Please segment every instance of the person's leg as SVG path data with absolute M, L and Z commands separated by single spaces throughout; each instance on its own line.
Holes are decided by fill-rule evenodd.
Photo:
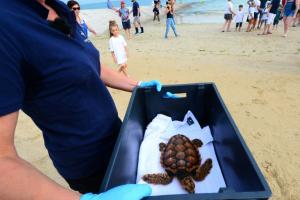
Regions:
M 227 26 L 228 20 L 226 18 L 224 24 L 222 28 L 222 32 L 225 32 L 226 24 Z
M 236 26 L 235 31 L 237 31 L 239 26 L 239 23 L 236 23 Z
M 168 34 L 170 27 L 170 22 L 171 24 L 170 19 L 172 18 L 167 18 L 166 23 L 166 27 L 165 38 L 169 37 L 168 36 Z
M 246 32 L 250 32 L 252 24 L 252 19 L 250 19 L 247 27 Z
M 230 32 L 231 21 L 233 20 L 228 20 L 227 29 L 227 30 L 225 31 Z
M 242 21 L 239 26 L 239 33 L 241 31 L 242 25 Z
M 288 29 L 291 23 L 293 18 L 291 17 L 285 17 L 284 22 L 284 35 L 282 36 L 287 37 L 287 35 Z
M 101 148 L 105 148 L 101 157 L 102 158 L 94 158 L 97 159 L 102 159 L 100 160 L 99 161 L 99 170 L 98 170 L 90 175 L 89 176 L 76 179 L 65 179 L 68 184 L 69 184 L 70 188 L 83 194 L 88 193 L 99 193 L 99 188 L 100 190 L 101 183 L 105 175 L 109 161 L 115 145 L 115 143 L 119 134 L 120 129 L 122 122 L 119 118 L 118 118 L 114 124 L 111 131 L 109 131 L 110 134 L 105 138 L 104 138 L 100 141 L 101 143 Z
M 177 38 L 178 35 L 176 31 L 176 27 L 174 18 L 172 18 L 171 23 L 172 24 L 170 24 L 172 29 L 173 29 L 174 34 Z

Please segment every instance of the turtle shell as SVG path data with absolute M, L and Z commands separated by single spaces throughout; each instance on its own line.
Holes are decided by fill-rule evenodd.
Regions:
M 161 156 L 160 160 L 161 164 L 165 169 L 168 173 L 173 173 L 173 175 L 188 174 L 189 174 L 198 168 L 201 160 L 197 145 L 192 142 L 189 138 L 183 135 L 179 134 L 177 134 L 170 138 L 166 146 L 163 146 L 165 147 L 161 149 Z

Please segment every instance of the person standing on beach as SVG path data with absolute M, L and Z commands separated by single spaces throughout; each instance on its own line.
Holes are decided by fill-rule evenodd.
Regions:
M 87 20 L 83 18 L 83 17 L 80 13 L 80 6 L 78 2 L 73 0 L 71 0 L 67 2 L 67 6 L 73 11 L 74 11 L 76 18 L 77 23 L 81 26 L 83 32 L 88 38 L 88 31 L 89 31 L 95 35 L 96 37 L 97 33 L 96 32 L 90 25 L 87 21 Z
M 229 32 L 230 32 L 231 20 L 232 22 L 233 17 L 235 14 L 233 10 L 233 5 L 231 0 L 228 0 L 227 3 L 227 5 L 224 16 L 225 22 L 222 29 L 222 32 L 225 32 L 225 28 L 226 28 L 226 31 Z
M 130 29 L 131 31 L 131 26 L 130 17 L 129 19 L 130 12 L 128 8 L 126 8 L 126 6 L 125 1 L 122 0 L 120 4 L 121 4 L 121 8 L 119 9 L 114 8 L 116 7 L 111 6 L 111 9 L 118 13 L 120 17 L 122 22 L 122 26 L 125 32 L 125 34 L 128 40 L 131 39 L 131 34 Z
M 153 10 L 154 18 L 153 16 L 153 21 L 157 20 L 156 19 L 157 17 L 158 22 L 160 22 L 160 18 L 159 13 L 160 5 L 159 1 L 155 1 Z
M 237 31 L 237 29 L 240 33 L 241 29 L 243 23 L 244 15 L 243 5 L 239 5 L 239 9 L 237 13 L 235 21 L 236 21 L 236 27 L 235 31 Z
M 266 27 L 268 25 L 266 24 L 268 19 L 268 17 L 271 7 L 271 2 L 269 1 L 266 2 L 266 6 L 263 10 L 262 12 L 261 25 L 262 23 L 261 27 L 263 27 L 263 31 Z M 260 33 L 257 35 L 264 35 L 264 33 Z
M 262 13 L 266 6 L 266 2 L 269 0 L 261 0 L 260 2 L 259 15 L 259 19 L 257 29 L 260 29 L 262 25 L 261 20 L 261 19 L 263 15 Z
M 139 33 L 138 28 L 140 27 L 141 30 L 140 33 L 144 33 L 144 29 L 142 25 L 141 24 L 141 19 L 140 21 L 141 13 L 139 4 L 136 0 L 132 0 L 133 3 L 132 8 L 133 17 L 134 17 L 133 21 L 135 28 L 135 32 L 136 30 L 135 34 L 138 34 Z
M 263 35 L 272 34 L 271 30 L 270 29 L 273 23 L 278 9 L 280 5 L 280 0 L 272 0 L 271 2 L 271 6 L 268 17 L 267 21 L 266 25 L 267 24 L 264 28 L 263 33 Z
M 300 0 L 287 0 L 287 1 L 283 9 L 283 16 L 284 28 L 284 32 L 283 37 L 287 37 L 287 35 L 288 29 L 291 24 L 292 20 L 293 20 L 297 18 L 297 14 L 300 6 Z
M 250 1 L 249 8 L 249 13 L 247 18 L 248 24 L 246 31 L 246 32 L 250 32 L 252 29 L 254 21 L 254 15 L 255 7 L 255 3 L 254 1 Z
M 119 186 L 99 194 L 99 189 L 107 168 L 122 123 L 120 119 L 114 102 L 106 86 L 125 91 L 132 91 L 136 87 L 155 86 L 157 91 L 161 91 L 161 84 L 157 81 L 139 82 L 124 76 L 106 66 L 100 61 L 100 53 L 88 39 L 83 34 L 80 26 L 77 22 L 75 14 L 60 0 L 2 0 L 0 6 L 3 10 L 0 14 L 0 26 L 10 28 L 1 28 L 0 47 L 0 172 L 0 200 L 109 200 L 113 199 L 124 200 L 139 200 L 151 194 L 151 187 L 146 184 L 142 185 L 128 184 Z M 20 110 L 24 111 L 34 122 L 43 134 L 44 143 L 54 166 L 73 190 L 61 186 L 49 178 L 19 156 L 14 143 L 15 132 Z
M 254 30 L 256 26 L 258 18 L 259 18 L 259 14 L 261 2 L 260 0 L 253 0 L 255 4 L 254 11 L 254 19 L 252 24 L 252 28 L 250 29 Z M 249 5 L 249 0 L 248 3 Z
M 111 51 L 114 62 L 119 65 L 119 69 L 118 71 L 126 76 L 127 76 L 127 57 L 128 53 L 127 44 L 123 36 L 119 34 L 119 29 L 117 23 L 114 21 L 110 21 L 109 24 L 109 30 L 110 34 L 109 47 L 110 51 Z
M 167 1 L 166 4 L 167 5 L 166 8 L 165 12 L 166 14 L 166 28 L 165 37 L 167 40 L 168 36 L 168 35 L 170 27 L 170 25 L 174 33 L 175 37 L 179 37 L 178 36 L 176 29 L 176 25 L 174 17 L 174 13 L 175 9 L 174 10 L 174 5 L 171 1 Z

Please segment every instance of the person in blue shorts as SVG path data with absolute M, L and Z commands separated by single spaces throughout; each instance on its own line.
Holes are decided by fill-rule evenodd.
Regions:
M 298 10 L 299 10 L 300 6 L 300 0 L 287 0 L 286 4 L 284 5 L 283 12 L 284 31 L 283 37 L 287 37 L 287 34 L 289 26 L 290 26 L 293 19 L 296 19 Z
M 114 102 L 106 86 L 126 91 L 131 91 L 136 87 L 154 86 L 159 92 L 161 85 L 158 81 L 138 82 L 122 75 L 104 65 L 100 60 L 100 53 L 86 37 L 81 34 L 81 26 L 77 23 L 75 14 L 63 3 L 57 0 L 2 0 L 0 5 L 3 10 L 0 14 L 0 26 L 5 28 L 0 29 L 0 159 L 0 199 L 7 200 L 109 200 L 113 199 L 124 200 L 139 200 L 151 194 L 151 189 L 149 185 L 140 185 L 132 184 L 122 185 L 99 194 L 100 183 L 105 173 L 121 124 Z M 20 110 L 28 115 L 42 132 L 45 146 L 54 165 L 73 190 L 65 188 L 51 180 L 19 156 L 14 145 L 14 135 Z
M 125 32 L 127 39 L 131 39 L 131 34 L 130 29 L 131 31 L 131 26 L 130 17 L 129 19 L 130 12 L 128 8 L 126 8 L 126 6 L 125 1 L 122 0 L 121 3 L 121 8 L 119 9 L 117 9 L 113 7 L 111 9 L 115 11 L 119 14 L 120 17 L 122 22 L 122 26 Z

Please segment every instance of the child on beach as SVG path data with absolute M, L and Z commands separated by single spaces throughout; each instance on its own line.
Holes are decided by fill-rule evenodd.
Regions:
M 248 22 L 248 26 L 246 32 L 250 32 L 253 24 L 254 22 L 254 16 L 255 6 L 256 6 L 254 1 L 252 1 L 248 4 L 250 5 L 249 10 L 249 12 L 247 20 Z
M 236 23 L 236 27 L 235 31 L 237 31 L 237 28 L 240 33 L 243 21 L 244 16 L 243 5 L 239 5 L 239 9 L 236 16 L 236 21 L 235 19 Z
M 114 21 L 110 21 L 109 24 L 109 30 L 110 34 L 109 47 L 110 51 L 112 54 L 113 59 L 115 63 L 119 65 L 119 72 L 125 74 L 123 75 L 127 76 L 127 54 L 128 56 L 127 44 L 123 36 L 119 34 L 119 29 L 117 23 Z

